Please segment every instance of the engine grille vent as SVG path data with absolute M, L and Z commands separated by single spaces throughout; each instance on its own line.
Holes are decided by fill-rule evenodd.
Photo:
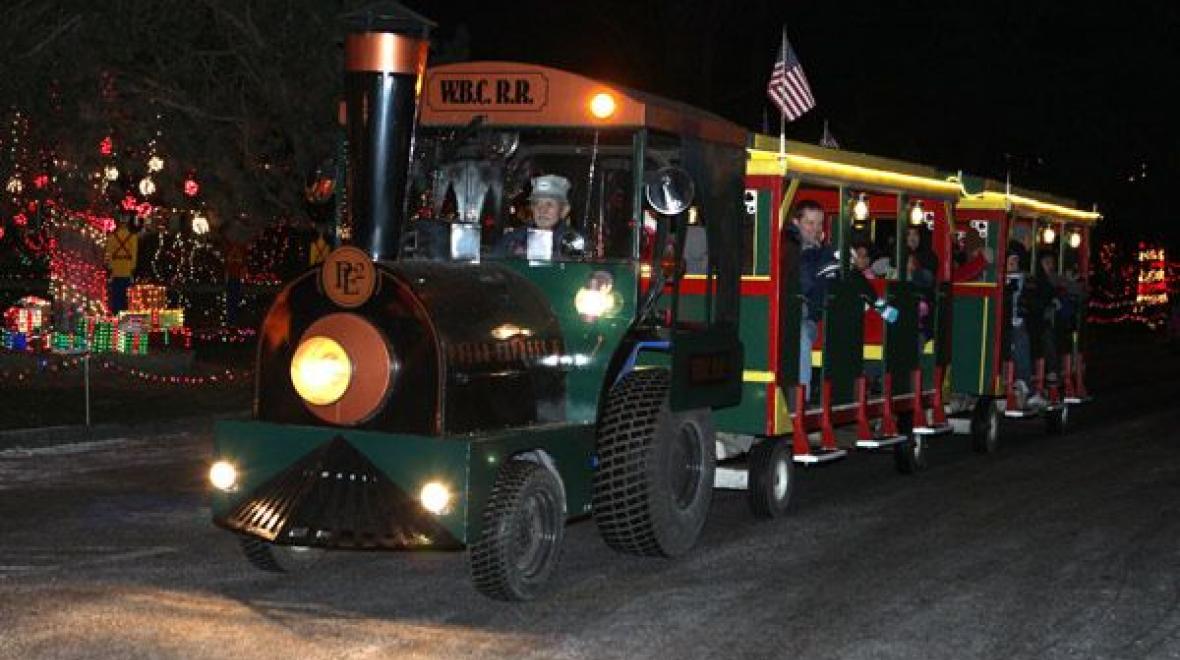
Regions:
M 332 441 L 314 450 L 261 486 L 231 511 L 222 522 L 226 527 L 280 544 L 359 549 L 392 549 L 458 547 L 459 542 L 413 498 L 386 477 L 383 472 L 342 436 L 336 436 Z

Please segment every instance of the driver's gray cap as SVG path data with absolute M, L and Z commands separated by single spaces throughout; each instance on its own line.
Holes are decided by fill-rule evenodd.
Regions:
M 545 175 L 532 178 L 532 190 L 529 199 L 533 200 L 541 198 L 548 198 L 557 200 L 561 202 L 568 203 L 568 192 L 571 186 L 570 181 L 564 177 L 557 175 Z

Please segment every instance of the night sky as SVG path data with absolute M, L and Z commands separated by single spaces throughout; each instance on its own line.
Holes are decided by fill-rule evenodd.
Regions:
M 787 137 L 817 143 L 825 118 L 843 148 L 899 158 L 1003 180 L 1010 171 L 1013 184 L 1071 197 L 1086 206 L 1096 202 L 1107 217 L 1101 233 L 1130 239 L 1161 237 L 1180 244 L 1180 222 L 1171 218 L 1176 204 L 1169 190 L 1180 171 L 1175 101 L 1180 47 L 1180 3 L 1142 0 L 1096 3 L 1032 0 L 993 2 L 833 2 L 829 1 L 727 2 L 696 0 L 571 2 L 520 0 L 503 9 L 495 3 L 444 3 L 409 0 L 404 4 L 439 22 L 438 40 L 442 57 L 513 60 L 546 64 L 691 103 L 759 131 L 767 117 L 771 133 L 777 133 L 778 118 L 764 90 L 783 25 L 811 83 L 818 107 L 787 127 Z

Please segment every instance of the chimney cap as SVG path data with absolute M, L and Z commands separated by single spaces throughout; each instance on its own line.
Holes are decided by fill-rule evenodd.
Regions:
M 351 32 L 388 32 L 427 37 L 432 29 L 438 24 L 396 2 L 385 2 L 375 2 L 352 12 L 341 15 L 340 19 Z

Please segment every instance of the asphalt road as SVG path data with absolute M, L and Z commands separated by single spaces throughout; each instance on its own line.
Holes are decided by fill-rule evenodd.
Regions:
M 1149 343 L 1127 343 L 1095 360 L 1093 384 L 1101 398 L 1074 416 L 1075 430 L 1067 436 L 1045 436 L 1040 425 L 1005 426 L 1005 446 L 997 456 L 974 456 L 965 437 L 936 441 L 929 471 L 907 478 L 894 473 L 890 456 L 855 456 L 833 467 L 801 472 L 790 517 L 768 523 L 750 519 L 742 492 L 718 492 L 702 541 L 689 557 L 675 561 L 626 558 L 606 548 L 591 521 L 572 524 L 552 591 L 538 603 L 511 605 L 486 600 L 471 590 L 461 554 L 335 554 L 311 574 L 288 577 L 257 573 L 246 565 L 232 537 L 210 525 L 204 481 L 211 439 L 200 431 L 25 450 L 0 449 L 0 658 L 58 658 L 667 657 L 934 658 L 1180 658 L 1180 359 Z

